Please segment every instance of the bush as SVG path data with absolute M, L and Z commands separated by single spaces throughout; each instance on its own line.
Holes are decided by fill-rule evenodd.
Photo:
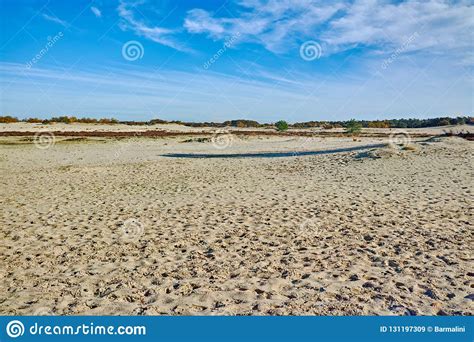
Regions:
M 112 119 L 105 118 L 101 118 L 103 119 L 98 120 L 98 123 L 103 124 L 117 124 L 118 122 L 118 120 L 111 118 Z
M 167 124 L 168 122 L 164 120 L 160 119 L 153 119 L 148 122 L 149 125 L 162 124 Z
M 8 116 L 0 116 L 0 123 L 14 123 L 19 121 L 16 117 Z
M 276 127 L 278 131 L 284 131 L 288 129 L 288 123 L 285 121 L 281 120 L 275 123 L 275 127 Z
M 52 117 L 50 121 L 52 122 L 59 123 L 64 123 L 68 124 L 72 123 L 77 122 L 77 118 L 73 116 L 69 117 L 70 116 L 61 116 L 59 117 Z
M 390 128 L 390 124 L 389 121 L 385 120 L 386 121 L 372 121 L 368 123 L 367 127 L 372 128 Z
M 346 132 L 351 134 L 355 134 L 360 133 L 361 129 L 362 129 L 362 125 L 354 119 L 351 119 L 346 125 Z
M 97 123 L 97 119 L 91 118 L 87 118 L 87 117 L 85 118 L 81 118 L 77 120 L 77 122 L 82 123 Z
M 57 123 L 64 123 L 68 124 L 75 123 L 82 123 L 93 124 L 97 123 L 104 124 L 117 124 L 118 120 L 111 118 L 104 118 L 100 119 L 88 118 L 87 117 L 83 118 L 78 118 L 74 116 L 61 116 L 59 117 L 54 117 L 49 120 L 44 120 L 41 122 L 46 123 L 54 122 Z
M 29 118 L 25 120 L 28 123 L 42 123 L 43 121 L 42 119 L 36 118 Z
M 237 119 L 239 120 L 231 120 L 225 121 L 221 124 L 224 126 L 229 126 L 241 128 L 247 128 L 251 127 L 252 128 L 261 126 L 260 125 L 257 121 L 241 119 Z

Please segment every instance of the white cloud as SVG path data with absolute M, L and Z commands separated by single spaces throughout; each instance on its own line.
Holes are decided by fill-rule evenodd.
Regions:
M 372 45 L 387 46 L 391 48 L 402 45 L 410 37 L 416 33 L 420 36 L 410 44 L 409 51 L 432 49 L 437 51 L 472 47 L 472 39 L 467 32 L 471 32 L 474 28 L 474 7 L 463 3 L 456 4 L 452 2 L 442 1 L 412 1 L 396 4 L 384 3 L 374 0 L 361 0 L 354 3 L 343 17 L 330 21 L 330 30 L 326 31 L 322 38 L 337 51 L 355 45 Z
M 220 39 L 240 33 L 244 41 L 259 43 L 269 50 L 275 52 L 282 52 L 290 48 L 288 42 L 299 36 L 314 34 L 318 25 L 322 24 L 333 16 L 346 5 L 342 4 L 322 4 L 314 7 L 314 1 L 308 0 L 282 1 L 262 1 L 248 0 L 240 3 L 242 10 L 237 17 L 213 17 L 209 12 L 199 9 L 189 11 L 184 23 L 185 28 L 191 33 L 205 33 L 214 39 Z
M 102 13 L 100 9 L 96 7 L 92 6 L 90 8 L 94 15 L 98 18 L 102 17 Z
M 473 46 L 472 35 L 474 28 L 474 6 L 471 1 L 417 0 L 405 1 L 397 3 L 385 0 L 364 0 L 329 2 L 317 0 L 242 0 L 237 10 L 230 16 L 218 16 L 201 9 L 194 9 L 188 12 L 183 26 L 190 32 L 206 34 L 213 39 L 222 39 L 237 32 L 241 33 L 241 40 L 260 44 L 272 52 L 286 52 L 308 39 L 317 40 L 322 44 L 327 55 L 361 46 L 370 47 L 379 52 L 389 53 L 404 43 L 414 34 L 418 37 L 406 47 L 406 52 L 415 51 L 455 55 L 466 60 L 473 59 L 465 56 L 472 55 Z
M 42 13 L 42 17 L 47 20 L 61 25 L 65 27 L 69 26 L 67 22 L 58 18 L 59 17 L 49 15 L 44 13 Z
M 121 0 L 117 10 L 118 10 L 119 15 L 123 20 L 121 27 L 124 29 L 133 31 L 138 35 L 160 44 L 167 46 L 180 51 L 189 51 L 172 36 L 176 32 L 170 29 L 158 26 L 149 26 L 143 21 L 136 19 L 134 9 L 145 2 L 143 1 L 128 2 L 124 0 Z

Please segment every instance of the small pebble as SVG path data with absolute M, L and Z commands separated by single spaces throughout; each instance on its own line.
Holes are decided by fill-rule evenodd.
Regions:
M 365 241 L 372 241 L 374 239 L 371 235 L 365 234 L 367 235 L 363 235 L 365 236 L 363 237 Z
M 433 299 L 438 299 L 437 295 L 430 289 L 426 290 L 424 294 L 429 297 Z

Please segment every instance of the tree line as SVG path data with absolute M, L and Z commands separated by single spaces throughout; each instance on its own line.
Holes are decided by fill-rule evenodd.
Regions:
M 31 118 L 21 119 L 11 116 L 0 116 L 0 123 L 13 123 L 17 122 L 38 123 L 46 124 L 53 123 L 64 123 L 68 124 L 77 123 L 106 124 L 148 125 L 163 124 L 179 124 L 192 127 L 227 127 L 250 128 L 265 127 L 274 128 L 276 123 L 260 123 L 256 121 L 242 119 L 225 121 L 220 123 L 214 122 L 195 122 L 169 121 L 158 119 L 154 119 L 147 121 L 122 121 L 112 118 L 103 118 L 99 119 L 91 118 L 78 118 L 74 116 L 60 116 L 47 119 Z M 418 119 L 414 118 L 406 119 L 376 120 L 362 120 L 334 121 L 315 121 L 299 122 L 291 124 L 287 124 L 287 128 L 307 128 L 320 127 L 324 129 L 339 128 L 346 128 L 356 123 L 362 127 L 367 128 L 418 128 L 468 124 L 474 125 L 474 117 L 460 116 L 458 117 L 444 117 L 424 119 Z M 279 120 L 277 126 L 281 126 L 283 120 Z

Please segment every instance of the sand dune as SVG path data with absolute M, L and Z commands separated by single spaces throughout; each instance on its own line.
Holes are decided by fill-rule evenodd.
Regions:
M 210 142 L 184 142 L 184 138 L 101 140 L 83 140 L 72 143 L 57 143 L 46 149 L 40 149 L 31 144 L 0 144 L 0 201 L 2 214 L 0 218 L 0 314 L 95 315 L 99 314 L 194 315 L 351 315 L 386 314 L 390 315 L 473 314 L 473 207 L 473 143 L 457 138 L 437 138 L 426 141 L 413 141 L 411 150 L 393 146 L 342 151 L 337 150 L 386 143 L 380 139 L 269 137 L 232 138 L 228 145 L 218 149 Z M 287 153 L 336 149 L 335 153 L 240 158 L 205 158 L 206 154 Z M 172 157 L 172 153 L 203 154 L 202 158 Z

